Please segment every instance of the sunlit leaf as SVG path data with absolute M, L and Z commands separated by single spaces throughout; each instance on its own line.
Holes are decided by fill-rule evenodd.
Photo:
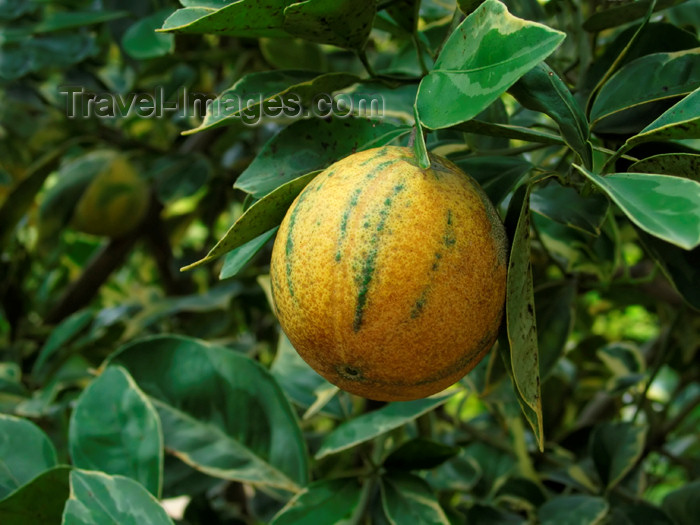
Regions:
M 163 472 L 163 437 L 159 417 L 151 403 L 123 368 L 110 366 L 82 392 L 71 415 L 69 434 L 69 446 L 73 464 L 77 467 L 90 470 L 98 470 L 111 475 L 123 475 L 140 483 L 156 497 L 160 496 Z M 118 419 L 114 414 L 122 414 Z
M 306 450 L 295 415 L 281 389 L 269 372 L 244 354 L 189 338 L 174 336 L 161 336 L 143 339 L 123 347 L 110 361 L 127 368 L 141 388 L 151 399 L 161 418 L 166 448 L 191 466 L 211 476 L 273 486 L 292 491 L 306 484 L 308 475 Z
M 288 0 L 240 0 L 216 9 L 211 7 L 188 7 L 178 10 L 165 20 L 162 27 L 162 31 L 168 31 L 186 33 L 212 33 L 216 34 L 243 37 L 279 37 L 290 36 L 282 27 L 284 22 L 284 8 L 292 2 Z
M 486 0 L 454 31 L 445 44 L 431 72 L 421 82 L 416 100 L 416 104 L 422 125 L 432 129 L 448 127 L 473 118 L 495 100 L 523 75 L 555 50 L 564 38 L 564 34 L 540 24 L 523 20 L 511 15 L 503 4 L 497 0 Z
M 358 81 L 359 77 L 344 73 L 327 73 L 322 75 L 309 71 L 265 71 L 250 73 L 239 80 L 207 106 L 207 113 L 201 125 L 184 133 L 191 134 L 239 121 L 248 124 L 256 124 L 264 117 L 277 118 L 281 117 L 300 118 L 311 112 L 307 107 L 318 94 L 329 95 Z
M 354 152 L 385 145 L 398 137 L 411 131 L 409 127 L 398 127 L 389 123 L 357 118 L 336 118 L 327 120 L 319 119 L 302 120 L 289 125 L 265 144 L 259 154 L 237 180 L 235 187 L 252 194 L 257 198 L 263 197 L 279 186 L 295 178 L 315 170 L 322 169 Z
M 632 173 L 620 173 L 603 176 L 597 175 L 579 166 L 574 166 L 609 196 L 620 208 L 632 222 L 647 232 L 668 242 L 689 250 L 694 248 L 700 244 L 700 183 L 684 178 L 663 175 Z
M 530 188 L 522 186 L 516 193 L 511 201 L 506 221 L 507 231 L 511 232 L 511 248 L 507 278 L 506 311 L 507 335 L 509 349 L 506 360 L 511 368 L 514 386 L 521 402 L 527 407 L 525 414 L 535 433 L 541 450 L 543 446 L 542 405 L 540 389 L 539 362 L 532 276 L 532 267 L 530 257 L 530 215 L 529 206 Z
M 153 58 L 166 55 L 170 53 L 174 50 L 174 35 L 158 33 L 155 31 L 160 28 L 167 17 L 172 13 L 172 9 L 163 9 L 149 16 L 134 22 L 124 34 L 122 38 L 122 45 L 126 53 L 137 60 Z
M 410 422 L 443 404 L 450 398 L 452 394 L 405 402 L 393 402 L 375 411 L 361 415 L 340 425 L 327 435 L 316 455 L 317 459 L 348 449 Z
M 241 245 L 227 253 L 219 278 L 223 280 L 235 276 L 267 243 L 277 232 L 277 227 L 276 227 Z
M 174 524 L 156 498 L 139 484 L 131 479 L 120 476 L 110 476 L 103 473 L 75 469 L 70 474 L 70 499 L 66 502 L 62 524 L 67 525 L 93 525 L 99 523 L 117 523 L 127 525 L 138 525 L 147 523 L 151 525 L 170 525 Z
M 306 0 L 299 2 L 291 3 L 284 11 L 284 29 L 291 34 L 318 43 L 335 45 L 340 47 L 358 50 L 362 50 L 371 30 L 376 10 L 376 0 Z
M 181 269 L 188 270 L 217 258 L 257 238 L 269 230 L 278 226 L 284 217 L 289 207 L 296 197 L 319 172 L 312 172 L 295 179 L 280 186 L 248 208 L 204 258 Z
M 57 457 L 55 448 L 44 432 L 37 426 L 28 420 L 7 415 L 0 414 L 0 500 L 41 473 L 57 464 Z

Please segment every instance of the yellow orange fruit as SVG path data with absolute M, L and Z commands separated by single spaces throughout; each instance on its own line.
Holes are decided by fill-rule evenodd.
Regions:
M 82 194 L 73 213 L 71 226 L 82 232 L 114 238 L 122 237 L 136 228 L 142 221 L 147 211 L 149 203 L 149 191 L 147 183 L 140 177 L 131 163 L 121 155 L 115 155 L 103 171 L 96 176 Z
M 497 338 L 505 298 L 507 242 L 502 222 L 478 184 L 447 159 L 432 155 L 430 169 L 421 169 L 411 149 L 389 146 L 356 153 L 328 167 L 303 190 L 288 210 L 278 232 L 271 259 L 271 282 L 276 313 L 283 329 L 302 358 L 328 381 L 351 393 L 377 400 L 410 400 L 435 394 L 459 380 L 483 358 Z

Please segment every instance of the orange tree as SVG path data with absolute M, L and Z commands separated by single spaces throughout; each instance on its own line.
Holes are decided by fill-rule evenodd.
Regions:
M 6 0 L 0 3 L 0 518 L 2 524 L 55 523 L 634 523 L 691 524 L 700 516 L 699 454 L 700 212 L 700 3 L 696 0 L 584 1 L 480 0 L 276 0 L 86 1 Z M 271 307 L 269 269 L 271 244 L 288 207 L 320 170 L 354 153 L 383 145 L 404 145 L 424 170 L 429 153 L 445 157 L 477 180 L 504 221 L 509 243 L 505 314 L 496 344 L 472 372 L 439 395 L 406 402 L 375 403 L 337 389 L 303 362 L 279 327 Z M 427 243 L 417 226 L 413 243 Z

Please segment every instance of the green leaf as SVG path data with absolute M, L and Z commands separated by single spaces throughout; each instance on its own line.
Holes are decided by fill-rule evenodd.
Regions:
M 167 18 L 163 24 L 162 31 L 167 31 L 183 33 L 211 33 L 221 35 L 255 38 L 262 37 L 284 37 L 290 35 L 282 28 L 284 21 L 284 8 L 292 2 L 291 0 L 239 0 L 218 9 L 207 7 L 188 7 L 180 9 Z
M 506 360 L 512 372 L 513 381 L 519 400 L 530 409 L 524 412 L 534 432 L 541 451 L 544 444 L 543 438 L 542 405 L 540 390 L 539 362 L 532 276 L 532 267 L 530 259 L 530 216 L 529 205 L 530 187 L 521 186 L 511 200 L 506 221 L 507 232 L 513 232 L 511 236 L 511 247 L 507 279 L 506 306 L 507 340 L 510 351 Z
M 271 525 L 305 525 L 313 523 L 322 524 L 350 524 L 360 502 L 362 491 L 357 478 L 349 478 L 329 480 L 321 480 L 311 483 L 293 498 L 272 520 Z
M 691 49 L 700 45 L 697 36 L 674 25 L 664 22 L 649 22 L 645 16 L 643 21 L 620 31 L 610 43 L 606 45 L 601 56 L 593 61 L 589 69 L 585 71 L 581 88 L 583 94 L 589 94 L 602 80 L 607 75 L 612 75 L 616 70 L 637 58 L 654 53 L 679 51 L 685 49 Z
M 149 395 L 161 418 L 166 448 L 189 465 L 211 476 L 276 487 L 292 491 L 306 484 L 308 476 L 307 454 L 296 417 L 281 389 L 269 372 L 245 355 L 228 349 L 209 345 L 196 339 L 174 336 L 161 336 L 143 339 L 125 346 L 112 358 L 112 362 L 125 366 L 145 393 Z
M 519 156 L 500 156 L 496 157 L 486 156 L 475 156 L 455 161 L 458 166 L 475 179 L 486 193 L 491 201 L 496 205 L 500 204 L 510 192 L 514 190 L 522 182 L 526 175 L 533 167 L 531 163 Z
M 497 448 L 486 441 L 477 441 L 470 444 L 464 448 L 464 457 L 471 459 L 474 463 L 478 465 L 480 475 L 477 486 L 472 491 L 473 493 L 485 495 L 491 494 L 519 469 L 513 452 Z
M 638 134 L 628 139 L 622 149 L 626 150 L 635 145 L 651 141 L 674 139 L 683 139 L 700 138 L 700 104 L 700 87 L 675 104 L 647 126 Z
M 307 0 L 293 3 L 284 9 L 284 29 L 291 34 L 313 42 L 328 44 L 359 51 L 363 49 L 371 30 L 376 11 L 376 0 Z
M 289 207 L 297 196 L 304 188 L 319 172 L 315 171 L 307 174 L 281 185 L 247 209 L 203 259 L 182 268 L 185 271 L 204 264 L 248 243 L 269 230 L 278 226 L 284 217 Z
M 566 142 L 579 156 L 586 167 L 592 168 L 592 149 L 589 139 L 590 133 L 587 120 L 583 111 L 565 84 L 559 77 L 546 63 L 542 62 L 528 72 L 510 88 L 509 92 L 526 108 L 544 113 L 551 117 L 557 124 Z
M 683 177 L 700 182 L 700 155 L 685 153 L 668 153 L 651 156 L 636 162 L 629 167 L 628 171 L 638 173 L 644 173 L 672 175 Z
M 163 156 L 155 161 L 149 172 L 152 182 L 159 200 L 164 203 L 171 203 L 180 199 L 194 195 L 205 186 L 212 176 L 213 172 L 213 167 L 210 160 L 206 156 L 199 154 L 183 154 L 171 153 L 167 156 Z
M 120 476 L 112 476 L 102 473 L 75 469 L 70 474 L 70 497 L 65 506 L 62 524 L 67 525 L 94 525 L 100 523 L 117 523 L 121 525 L 174 525 L 156 498 L 140 485 L 131 479 Z
M 321 94 L 330 94 L 359 81 L 359 77 L 345 73 L 327 73 L 322 75 L 309 71 L 264 71 L 249 73 L 239 80 L 230 88 L 222 93 L 207 109 L 206 115 L 200 126 L 184 133 L 185 135 L 196 133 L 238 121 L 248 124 L 257 124 L 263 117 L 278 118 L 283 116 L 299 118 L 309 114 L 310 110 L 305 109 L 305 105 L 314 102 L 314 96 Z
M 299 38 L 261 38 L 259 41 L 260 50 L 266 61 L 275 68 L 280 69 L 291 69 L 317 71 L 325 71 L 327 68 L 327 59 L 319 45 L 311 43 Z
M 571 496 L 559 496 L 549 500 L 540 507 L 537 514 L 539 521 L 542 525 L 596 525 L 602 522 L 608 511 L 608 505 L 604 498 L 580 495 L 573 495 Z
M 634 224 L 649 233 L 666 241 L 686 249 L 691 250 L 700 244 L 700 183 L 683 178 L 663 175 L 632 173 L 620 173 L 603 176 L 597 175 L 579 166 L 573 166 L 595 184 L 613 200 Z
M 298 354 L 283 331 L 280 335 L 275 358 L 270 368 L 270 372 L 285 392 L 292 402 L 305 410 L 309 409 L 316 402 L 316 393 L 331 387 L 330 383 L 311 368 Z M 337 397 L 336 397 L 323 407 L 322 412 L 338 419 L 343 418 L 344 412 Z
M 547 185 L 536 187 L 531 196 L 530 205 L 532 210 L 555 221 L 579 230 L 594 236 L 598 236 L 609 209 L 609 201 L 603 194 L 595 193 L 584 197 L 572 187 L 565 187 L 555 181 L 551 181 Z
M 0 501 L 0 522 L 4 525 L 19 525 L 60 523 L 65 504 L 70 495 L 69 484 L 69 474 L 72 468 L 65 466 L 57 466 L 43 472 Z
M 564 39 L 564 34 L 537 23 L 522 20 L 511 15 L 503 4 L 497 0 L 486 0 L 452 33 L 442 50 L 432 71 L 421 81 L 417 96 L 416 103 L 421 122 L 426 127 L 433 129 L 448 127 L 473 118 L 501 95 L 522 76 L 554 51 Z
M 431 488 L 423 479 L 411 474 L 395 474 L 382 476 L 380 485 L 381 491 L 382 506 L 386 517 L 390 523 L 402 524 L 407 523 L 434 524 L 449 525 L 449 520 L 440 506 Z
M 27 391 L 26 387 L 22 384 L 22 370 L 18 363 L 12 362 L 4 362 L 0 361 L 0 394 L 11 394 L 24 395 Z M 0 405 L 0 411 L 5 412 L 10 412 L 8 411 L 2 410 L 2 405 Z M 5 321 L 0 316 L 0 323 Z
M 629 343 L 612 343 L 601 348 L 596 352 L 596 356 L 600 359 L 611 372 L 612 376 L 607 382 L 607 389 L 614 394 L 621 394 L 627 391 L 631 387 L 641 382 L 645 377 L 643 373 L 645 368 L 644 359 L 641 352 L 637 346 Z
M 163 498 L 171 498 L 189 494 L 201 494 L 206 492 L 216 486 L 221 486 L 221 480 L 207 475 L 193 468 L 182 461 L 172 454 L 167 453 L 164 458 L 164 473 Z
M 163 24 L 166 18 L 172 14 L 173 10 L 170 8 L 159 10 L 153 14 L 138 20 L 129 27 L 122 37 L 122 46 L 127 54 L 134 59 L 139 60 L 154 58 L 170 54 L 174 50 L 175 42 L 173 35 L 165 34 L 156 32 Z
M 660 266 L 663 272 L 686 302 L 694 308 L 700 311 L 700 289 L 697 285 L 700 280 L 700 246 L 690 251 L 679 248 L 647 234 L 637 228 L 637 234 L 644 248 L 649 254 Z
M 41 349 L 32 369 L 32 373 L 39 378 L 45 377 L 46 372 L 45 368 L 49 360 L 62 349 L 81 332 L 89 326 L 93 319 L 95 313 L 90 310 L 81 310 L 68 317 L 55 327 L 45 342 Z
M 540 376 L 542 380 L 546 378 L 564 352 L 566 342 L 573 326 L 574 316 L 574 307 L 577 289 L 574 279 L 558 282 L 553 281 L 537 289 L 534 294 L 537 324 L 539 328 L 537 333 L 538 341 Z
M 240 282 L 231 281 L 212 285 L 207 291 L 185 296 L 176 297 L 170 296 L 148 303 L 144 309 L 134 316 L 128 327 L 129 329 L 124 339 L 130 339 L 145 331 L 157 321 L 183 313 L 196 313 L 211 312 L 217 310 L 224 311 L 230 308 L 232 299 L 242 293 L 243 286 Z
M 456 447 L 446 445 L 442 443 L 428 439 L 419 437 L 405 442 L 390 454 L 384 462 L 384 466 L 389 469 L 406 470 L 415 470 L 432 469 L 444 463 L 459 453 L 460 449 Z
M 322 169 L 354 152 L 385 145 L 401 135 L 410 132 L 409 127 L 397 127 L 388 123 L 356 118 L 333 118 L 329 120 L 315 119 L 297 121 L 285 128 L 267 142 L 254 160 L 237 180 L 234 187 L 252 194 L 257 198 L 263 197 L 284 183 L 311 171 Z
M 62 31 L 105 22 L 125 17 L 130 14 L 126 11 L 59 11 L 49 12 L 45 14 L 41 22 L 36 25 L 32 28 L 32 32 L 36 34 L 57 31 Z
M 28 420 L 6 415 L 0 414 L 0 499 L 4 498 L 41 473 L 57 464 L 57 457 L 55 448 L 44 432 L 37 426 Z
M 700 48 L 695 49 L 669 53 L 656 53 L 639 58 L 626 65 L 613 75 L 603 86 L 592 105 L 590 118 L 594 130 L 603 119 L 625 110 L 646 104 L 687 94 L 700 87 Z M 648 74 L 651 70 L 655 74 Z
M 676 525 L 694 525 L 700 513 L 700 481 L 696 480 L 668 494 L 663 500 L 662 507 L 667 514 L 671 517 Z
M 616 258 L 617 242 L 612 224 L 612 214 L 608 215 L 608 220 L 604 223 L 601 235 L 594 238 L 577 230 L 563 225 L 535 212 L 532 216 L 533 223 L 537 231 L 539 239 L 547 251 L 569 273 L 580 273 L 596 275 L 600 280 L 606 281 L 610 279 L 618 265 Z
M 356 112 L 352 114 L 359 117 L 374 118 L 397 119 L 403 122 L 412 124 L 415 120 L 414 107 L 418 85 L 412 83 L 395 86 L 377 82 L 364 81 L 343 93 L 343 97 L 349 97 Z M 371 112 L 373 100 L 378 111 Z M 366 109 L 361 111 L 363 103 Z M 410 132 L 410 127 L 406 132 Z
M 482 473 L 479 462 L 472 456 L 466 454 L 462 449 L 458 455 L 439 466 L 426 473 L 426 479 L 435 490 L 442 491 L 453 491 L 470 492 L 480 479 Z
M 608 9 L 592 14 L 583 24 L 582 28 L 589 32 L 597 32 L 622 25 L 644 17 L 647 13 L 651 4 L 651 0 L 638 0 L 634 2 L 621 5 L 613 5 Z M 684 2 L 687 0 L 657 0 L 653 11 L 655 12 Z
M 4 0 L 0 5 L 0 19 L 5 20 L 14 20 L 26 14 L 37 10 L 40 5 L 39 3 L 32 2 L 24 0 Z
M 138 482 L 156 497 L 160 497 L 163 473 L 163 435 L 158 414 L 146 396 L 137 386 L 127 371 L 120 367 L 110 365 L 81 394 L 71 415 L 69 430 L 69 447 L 72 460 L 76 467 L 91 470 L 98 470 L 111 475 L 122 475 Z
M 398 24 L 402 28 L 409 33 L 413 33 L 416 29 L 419 18 L 421 0 L 398 0 L 387 7 L 386 11 Z
M 64 32 L 35 36 L 27 39 L 18 44 L 6 46 L 2 51 L 2 59 L 0 63 L 0 78 L 5 78 L 9 80 L 19 78 L 30 72 L 41 71 L 48 68 L 66 68 L 96 54 L 99 50 L 95 36 L 88 32 L 75 31 L 77 32 Z
M 228 253 L 224 259 L 224 263 L 219 276 L 221 280 L 233 277 L 257 254 L 277 232 L 278 227 L 276 227 L 241 245 Z
M 524 508 L 529 510 L 533 510 L 541 506 L 546 500 L 546 495 L 541 486 L 536 482 L 526 478 L 516 477 L 511 477 L 498 487 L 496 494 L 496 501 L 514 508 Z
M 591 434 L 590 447 L 590 453 L 599 476 L 603 484 L 609 489 L 617 485 L 634 466 L 643 453 L 647 428 L 626 422 L 605 422 L 597 425 Z
M 636 525 L 643 523 L 646 525 L 674 525 L 674 521 L 665 513 L 659 508 L 644 502 L 615 506 L 610 513 L 610 522 L 616 525 Z M 676 520 L 675 525 L 683 523 Z
M 406 424 L 444 404 L 452 394 L 434 397 L 405 402 L 392 402 L 375 411 L 361 415 L 340 425 L 327 435 L 316 455 L 317 459 L 346 450 Z
M 452 127 L 451 129 L 472 133 L 490 136 L 507 138 L 545 144 L 560 145 L 565 144 L 564 140 L 557 135 L 550 133 L 515 125 L 486 122 L 475 120 L 471 120 Z
M 9 193 L 0 207 L 0 249 L 5 247 L 11 238 L 17 225 L 34 201 L 36 195 L 42 187 L 46 179 L 57 166 L 69 147 L 76 144 L 77 139 L 63 144 L 40 159 L 28 169 L 27 174 Z
M 492 506 L 478 503 L 475 503 L 465 511 L 463 521 L 470 525 L 522 525 L 525 523 L 520 515 L 504 511 Z

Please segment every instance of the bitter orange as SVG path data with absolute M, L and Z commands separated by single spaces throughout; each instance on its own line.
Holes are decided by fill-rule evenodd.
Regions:
M 389 146 L 356 153 L 330 166 L 308 185 L 290 207 L 278 231 L 271 260 L 271 281 L 275 307 L 281 326 L 302 358 L 317 372 L 346 391 L 377 400 L 408 400 L 428 396 L 455 383 L 477 364 L 494 344 L 501 320 L 506 286 L 506 236 L 496 211 L 477 183 L 447 159 L 432 155 L 430 169 L 420 169 L 411 149 Z
M 96 235 L 102 235 L 114 238 L 123 236 L 135 229 L 141 222 L 146 214 L 149 202 L 149 191 L 147 183 L 140 177 L 132 164 L 123 155 L 116 155 L 108 163 L 104 170 L 99 173 L 91 182 L 78 201 L 72 217 L 72 226 L 80 231 Z

